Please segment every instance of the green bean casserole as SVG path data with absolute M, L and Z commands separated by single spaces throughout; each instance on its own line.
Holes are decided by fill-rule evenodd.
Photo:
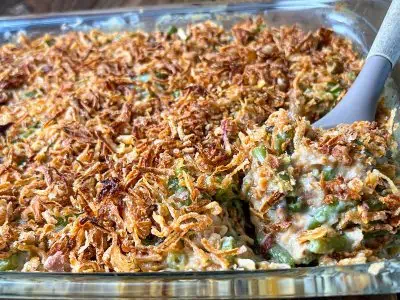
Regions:
M 394 112 L 380 104 L 376 123 L 360 122 L 327 130 L 315 129 L 310 124 L 328 112 L 343 96 L 359 72 L 363 62 L 348 40 L 325 28 L 308 33 L 296 26 L 269 27 L 260 17 L 237 23 L 229 31 L 212 22 L 194 24 L 184 28 L 171 27 L 151 33 L 135 32 L 104 33 L 97 30 L 31 38 L 21 35 L 15 42 L 0 46 L 0 271 L 100 272 L 198 271 L 271 269 L 323 265 L 343 265 L 376 261 L 397 256 L 400 248 L 400 185 L 396 143 L 392 137 Z

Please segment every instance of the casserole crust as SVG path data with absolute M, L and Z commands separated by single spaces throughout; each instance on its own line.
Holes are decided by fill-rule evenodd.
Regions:
M 251 19 L 234 26 L 230 32 L 211 22 L 192 25 L 185 29 L 173 27 L 154 33 L 130 32 L 121 33 L 73 32 L 56 37 L 47 35 L 35 40 L 20 36 L 18 43 L 0 47 L 0 122 L 1 128 L 0 147 L 2 163 L 0 167 L 0 268 L 4 270 L 77 272 L 112 271 L 208 270 L 278 268 L 315 263 L 326 264 L 359 262 L 387 257 L 396 251 L 399 205 L 396 177 L 397 168 L 390 155 L 390 114 L 381 109 L 378 123 L 360 123 L 325 132 L 313 130 L 305 119 L 312 122 L 322 116 L 341 99 L 361 68 L 363 62 L 353 50 L 350 42 L 323 28 L 307 33 L 296 27 L 268 28 L 262 19 Z M 372 237 L 367 243 L 366 233 L 371 233 Z

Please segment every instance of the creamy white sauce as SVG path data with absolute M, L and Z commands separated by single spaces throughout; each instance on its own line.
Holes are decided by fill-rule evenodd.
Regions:
M 301 176 L 298 181 L 298 190 L 297 194 L 307 201 L 308 204 L 315 206 L 320 206 L 324 200 L 325 194 L 320 185 L 319 184 L 319 179 L 316 178 L 312 173 L 308 173 Z
M 297 264 L 302 263 L 306 263 L 305 259 L 306 259 L 308 252 L 307 243 L 300 243 L 298 239 L 299 233 L 304 231 L 306 226 L 308 222 L 308 215 L 294 214 L 293 217 L 293 222 L 291 226 L 286 231 L 282 232 L 277 235 L 276 240 L 279 245 L 287 250 L 293 258 Z
M 335 162 L 335 159 L 331 156 L 327 156 L 310 147 L 305 147 L 304 145 L 300 145 L 294 152 L 291 157 L 293 164 L 297 167 L 302 168 L 306 171 L 312 171 L 316 165 L 324 166 L 329 165 Z

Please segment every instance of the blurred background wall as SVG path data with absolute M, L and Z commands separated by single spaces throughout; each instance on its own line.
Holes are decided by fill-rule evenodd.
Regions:
M 195 1 L 191 0 L 0 0 L 0 15 L 18 15 L 32 13 L 37 13 L 58 12 L 76 10 L 99 9 L 123 7 L 127 7 L 137 5 L 143 6 L 146 5 L 153 5 L 169 3 L 182 3 L 199 2 L 199 0 Z

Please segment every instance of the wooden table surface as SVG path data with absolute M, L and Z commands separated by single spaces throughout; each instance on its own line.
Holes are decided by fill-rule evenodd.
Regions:
M 34 13 L 38 13 L 57 12 L 77 10 L 85 10 L 102 9 L 133 6 L 138 5 L 144 6 L 145 5 L 153 5 L 169 3 L 186 3 L 195 2 L 197 1 L 185 0 L 68 0 L 0 0 L 0 16 L 11 15 L 20 15 Z M 376 300 L 380 299 L 395 300 L 400 299 L 400 297 L 395 295 L 381 295 L 377 296 L 364 296 L 342 297 L 336 297 L 320 298 L 323 299 L 333 299 L 338 300 L 342 299 L 355 300 Z

